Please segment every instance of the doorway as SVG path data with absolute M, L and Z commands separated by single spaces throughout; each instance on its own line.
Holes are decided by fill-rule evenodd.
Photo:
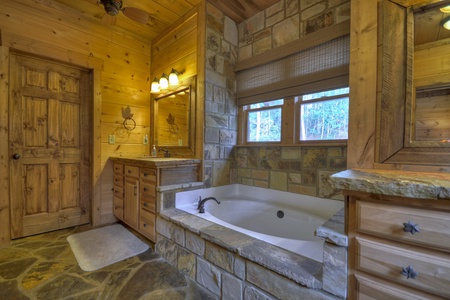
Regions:
M 90 133 L 92 124 L 92 92 L 90 71 L 53 61 L 11 52 L 10 61 L 9 133 L 10 181 L 11 239 L 89 223 L 90 219 L 92 190 L 91 189 L 92 150 Z

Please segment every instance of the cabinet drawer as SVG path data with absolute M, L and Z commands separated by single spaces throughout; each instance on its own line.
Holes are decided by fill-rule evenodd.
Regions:
M 115 163 L 114 163 L 113 167 L 113 171 L 114 173 L 123 174 L 124 166 L 123 164 Z
M 154 213 L 156 211 L 156 207 L 155 198 L 153 198 L 141 197 L 141 209 L 145 209 L 146 210 Z
M 450 266 L 450 256 L 444 253 L 425 249 L 417 247 L 409 247 L 379 239 L 356 237 L 356 250 L 357 255 L 355 265 L 357 269 L 380 276 L 389 281 L 397 282 L 405 285 L 438 295 L 446 297 L 450 297 Z M 402 274 L 402 270 L 411 267 L 418 275 L 414 278 L 408 278 Z
M 437 300 L 442 298 L 424 293 L 394 284 L 383 280 L 366 275 L 359 275 L 354 276 L 356 284 L 355 283 L 356 291 L 356 296 L 350 295 L 349 299 L 372 300 L 380 299 L 399 300 L 409 299 L 410 300 Z
M 140 174 L 140 178 L 149 182 L 157 183 L 156 182 L 156 175 L 157 173 L 155 169 L 143 168 L 141 168 Z
M 140 191 L 142 196 L 149 197 L 156 197 L 156 188 L 154 184 L 147 183 L 145 182 L 141 182 L 141 189 Z
M 440 212 L 423 209 L 380 204 L 361 201 L 356 201 L 356 230 L 379 235 L 398 241 L 401 240 L 416 244 L 431 246 L 434 248 L 450 250 L 450 213 L 446 212 Z M 420 231 L 413 234 L 404 231 L 404 224 L 410 221 L 418 225 Z
M 126 165 L 125 168 L 125 176 L 130 177 L 139 178 L 139 167 L 131 166 Z
M 123 187 L 117 186 L 115 185 L 113 189 L 114 195 L 115 197 L 122 198 L 124 197 L 124 191 Z
M 123 186 L 124 182 L 124 178 L 123 175 L 120 175 L 115 173 L 114 176 L 114 186 L 124 187 Z
M 123 220 L 123 199 L 116 197 L 114 197 L 113 207 L 114 215 L 121 220 Z
M 155 229 L 155 215 L 151 213 L 141 209 L 140 213 L 140 217 L 139 228 L 140 232 L 151 239 L 151 240 L 155 241 L 156 234 Z

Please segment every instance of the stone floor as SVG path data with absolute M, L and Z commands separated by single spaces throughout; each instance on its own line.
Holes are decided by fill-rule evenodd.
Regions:
M 91 229 L 85 226 L 52 232 L 15 240 L 9 248 L 0 248 L 0 299 L 4 300 L 37 299 L 84 299 L 114 299 L 141 300 L 145 299 L 160 300 L 168 299 L 172 300 L 185 299 L 216 299 L 206 291 L 176 269 L 152 250 L 153 246 L 149 241 L 138 236 L 151 246 L 149 250 L 139 255 L 111 265 L 96 271 L 86 272 L 79 267 L 66 238 L 71 234 Z

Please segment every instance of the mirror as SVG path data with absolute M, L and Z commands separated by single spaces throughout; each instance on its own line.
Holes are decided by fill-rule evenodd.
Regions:
M 194 149 L 195 117 L 195 78 L 191 78 L 175 90 L 166 93 L 153 98 L 153 108 L 154 112 L 153 117 L 154 139 L 153 143 L 159 148 L 167 148 L 174 156 L 183 157 L 192 157 L 195 153 Z
M 440 112 L 430 113 L 428 108 L 422 108 L 423 104 L 429 101 L 430 94 L 425 91 L 450 85 L 450 74 L 445 75 L 433 69 L 437 64 L 431 62 L 429 53 L 439 45 L 443 43 L 449 44 L 449 38 L 433 42 L 427 41 L 423 43 L 434 46 L 426 49 L 419 45 L 414 45 L 415 39 L 419 40 L 419 35 L 415 35 L 414 19 L 418 12 L 428 8 L 432 5 L 439 5 L 450 4 L 450 0 L 442 1 L 431 0 L 425 1 L 415 1 L 383 0 L 381 4 L 379 19 L 379 51 L 380 62 L 378 104 L 378 122 L 379 126 L 376 164 L 384 164 L 383 168 L 389 167 L 396 168 L 410 168 L 407 166 L 438 166 L 450 166 L 450 143 L 444 141 L 445 137 L 432 140 L 418 138 L 418 131 L 431 129 L 419 128 L 416 122 L 425 122 L 421 118 L 425 113 L 429 119 L 441 118 L 439 124 L 448 123 L 448 107 Z M 449 62 L 448 52 L 439 58 Z M 441 66 L 450 64 L 435 59 Z M 434 100 L 436 105 L 442 102 L 442 100 Z M 443 111 L 447 112 L 443 117 L 439 117 Z M 436 123 L 426 121 L 433 127 Z M 417 5 L 412 6 L 404 3 L 412 3 Z M 425 25 L 417 25 L 417 27 L 428 27 Z M 434 77 L 433 81 L 426 81 Z M 419 54 L 420 49 L 424 52 Z M 429 32 L 429 36 L 433 34 Z
M 450 17 L 450 12 L 442 11 L 440 8 L 450 5 L 450 1 L 444 1 L 423 6 L 413 9 L 414 13 L 414 47 L 413 70 L 413 88 L 414 86 L 411 108 L 411 141 L 412 145 L 433 145 L 436 143 L 446 143 L 450 142 L 450 68 L 449 62 L 450 44 L 450 30 L 445 29 L 442 25 L 444 20 Z

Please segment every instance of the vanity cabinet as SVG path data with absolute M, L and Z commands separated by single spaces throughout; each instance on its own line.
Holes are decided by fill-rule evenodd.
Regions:
M 178 184 L 199 181 L 200 175 L 200 160 L 194 159 L 185 159 L 175 158 L 171 159 L 157 158 L 146 159 L 132 158 L 110 158 L 113 161 L 114 183 L 114 215 L 120 220 L 152 241 L 156 241 L 157 190 L 158 186 Z
M 430 199 L 421 199 L 381 195 L 352 191 L 346 191 L 347 201 L 347 228 L 349 240 L 348 260 L 349 266 L 349 299 L 437 299 L 450 298 L 450 233 L 450 201 Z
M 116 217 L 121 220 L 123 220 L 124 195 L 124 173 L 123 175 L 124 166 L 123 164 L 115 163 L 114 162 L 113 169 L 113 183 L 114 181 L 113 190 L 114 197 L 113 202 L 113 212 Z

